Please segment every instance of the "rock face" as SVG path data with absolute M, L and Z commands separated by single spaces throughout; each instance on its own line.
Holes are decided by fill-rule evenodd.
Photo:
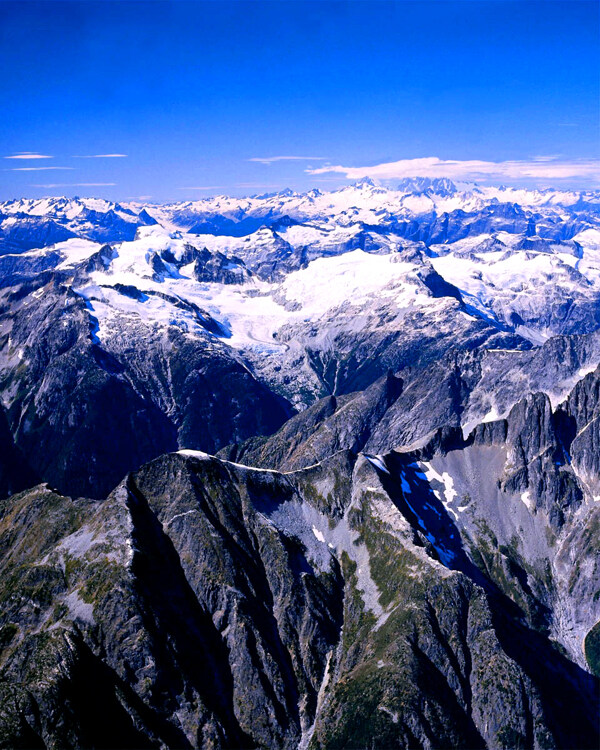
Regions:
M 332 193 L 292 193 L 146 207 L 88 199 L 5 202 L 0 210 L 0 748 L 278 748 L 282 750 L 483 748 L 491 750 L 596 749 L 600 740 L 600 320 L 598 313 L 599 194 L 480 188 L 460 190 L 448 180 L 408 180 L 392 191 L 365 181 Z
M 5 497 L 36 484 L 39 479 L 28 464 L 24 456 L 15 444 L 4 411 L 0 409 L 0 496 Z
M 291 414 L 291 407 L 254 378 L 247 368 L 228 354 L 226 348 L 213 344 L 208 333 L 203 337 L 186 337 L 176 327 L 157 331 L 134 324 L 111 339 L 111 347 L 103 346 L 95 334 L 97 322 L 90 314 L 85 300 L 55 278 L 18 302 L 13 301 L 4 316 L 6 338 L 0 382 L 8 400 L 7 417 L 15 443 L 37 475 L 63 492 L 101 497 L 112 489 L 128 471 L 180 444 L 213 452 L 233 441 L 273 431 Z M 201 317 L 203 332 L 210 326 L 210 319 Z M 126 287 L 117 292 L 122 298 L 131 293 Z
M 201 282 L 215 282 L 227 284 L 239 284 L 243 283 L 249 279 L 251 275 L 246 268 L 244 263 L 238 258 L 229 258 L 221 253 L 212 254 L 205 249 L 195 254 L 193 274 L 195 279 Z

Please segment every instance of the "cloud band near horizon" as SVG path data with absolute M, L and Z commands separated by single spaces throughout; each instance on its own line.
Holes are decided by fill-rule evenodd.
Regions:
M 583 160 L 561 161 L 555 157 L 540 156 L 529 160 L 520 160 L 497 162 L 477 160 L 444 160 L 434 157 L 401 160 L 363 167 L 329 166 L 305 169 L 306 173 L 313 175 L 332 173 L 342 174 L 348 179 L 359 179 L 367 177 L 384 180 L 419 177 L 440 178 L 445 177 L 457 180 L 488 179 L 579 179 L 600 181 L 600 160 L 589 159 Z
M 71 158 L 98 159 L 109 158 L 127 158 L 128 154 L 116 153 L 108 153 L 104 154 L 80 155 L 76 155 Z
M 285 155 L 283 156 L 261 157 L 254 157 L 247 159 L 247 161 L 265 164 L 270 164 L 275 162 L 288 161 L 326 161 L 329 157 L 300 156 L 289 156 Z
M 50 167 L 25 167 L 11 168 L 5 171 L 19 172 L 48 171 L 57 171 L 72 170 L 76 169 L 75 167 L 54 166 Z
M 55 157 L 49 155 L 41 154 L 37 152 L 19 152 L 12 155 L 4 156 L 5 159 L 34 160 L 37 159 L 50 159 Z
M 102 183 L 95 183 L 91 182 L 87 183 L 84 182 L 80 183 L 63 183 L 41 184 L 37 184 L 31 185 L 31 187 L 49 189 L 67 187 L 103 187 L 116 186 L 117 183 L 112 182 Z

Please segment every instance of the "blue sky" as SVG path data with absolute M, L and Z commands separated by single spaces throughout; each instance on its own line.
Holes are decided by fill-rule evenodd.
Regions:
M 1 158 L 0 198 L 93 194 L 117 200 L 149 195 L 153 201 L 194 199 L 217 193 L 250 194 L 282 189 L 333 188 L 365 175 L 390 182 L 408 174 L 448 174 L 456 179 L 588 186 L 598 184 L 599 128 L 599 4 L 595 1 L 512 2 L 508 0 L 326 2 L 282 1 L 46 2 L 0 2 L 0 61 L 3 113 L 0 125 L 0 154 Z

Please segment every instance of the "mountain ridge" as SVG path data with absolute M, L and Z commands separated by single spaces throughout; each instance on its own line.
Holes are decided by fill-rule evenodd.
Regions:
M 155 207 L 76 198 L 0 204 L 0 747 L 301 748 L 467 747 L 494 750 L 597 747 L 600 663 L 600 455 L 600 195 L 487 188 L 418 180 L 393 191 L 366 181 L 334 192 L 282 193 L 239 199 L 222 197 Z

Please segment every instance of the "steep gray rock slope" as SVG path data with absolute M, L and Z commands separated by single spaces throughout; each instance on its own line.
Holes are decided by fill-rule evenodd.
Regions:
M 94 335 L 98 323 L 89 313 L 86 301 L 71 289 L 73 274 L 56 274 L 49 278 L 43 276 L 5 289 L 0 294 L 0 385 L 6 404 L 6 415 L 14 441 L 38 475 L 63 492 L 104 497 L 130 469 L 180 445 L 214 452 L 231 441 L 276 430 L 292 413 L 292 408 L 253 376 L 231 351 L 208 333 L 189 338 L 175 326 L 157 330 L 132 321 L 128 327 L 120 329 L 107 347 Z M 201 319 L 210 329 L 209 317 Z M 131 292 L 121 289 L 123 297 Z
M 388 374 L 363 391 L 324 398 L 290 419 L 279 431 L 269 437 L 256 438 L 222 449 L 221 456 L 253 465 L 284 469 L 295 469 L 320 460 L 338 449 L 364 450 L 377 454 L 401 447 L 423 445 L 441 429 L 467 434 L 481 421 L 488 422 L 508 415 L 513 406 L 527 393 L 544 392 L 555 407 L 566 398 L 573 387 L 581 388 L 600 358 L 600 336 L 595 333 L 582 336 L 554 337 L 541 347 L 526 351 L 483 349 L 472 351 L 452 349 L 437 361 L 422 367 L 412 366 Z
M 572 659 L 559 632 L 554 640 L 540 624 L 533 602 L 561 595 L 568 609 L 568 592 L 552 571 L 538 582 L 536 569 L 510 574 L 524 589 L 506 587 L 502 567 L 519 566 L 518 550 L 499 552 L 493 568 L 484 539 L 497 525 L 468 536 L 426 480 L 418 454 L 396 454 L 376 459 L 344 451 L 312 468 L 286 474 L 250 469 L 199 453 L 184 451 L 158 459 L 128 477 L 105 501 L 76 500 L 56 494 L 43 485 L 4 501 L 1 506 L 2 628 L 0 736 L 4 746 L 207 747 L 595 747 L 597 688 L 594 678 Z M 581 567 L 595 564 L 591 550 L 577 542 Z M 476 442 L 463 450 L 464 461 L 474 463 L 467 452 L 486 450 Z M 581 571 L 589 595 L 599 590 Z M 590 531 L 592 521 L 581 522 L 580 537 Z M 540 529 L 546 527 L 546 512 L 539 510 Z

